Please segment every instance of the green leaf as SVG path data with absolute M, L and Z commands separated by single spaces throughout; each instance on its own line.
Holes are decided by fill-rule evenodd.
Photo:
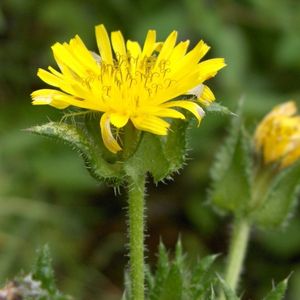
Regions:
M 107 182 L 114 185 L 120 185 L 124 177 L 124 173 L 122 173 L 122 168 L 121 163 L 116 160 L 104 146 L 101 137 L 99 129 L 99 125 L 96 125 L 96 118 L 86 117 L 82 122 L 78 122 L 74 125 L 65 123 L 52 122 L 39 126 L 37 126 L 27 129 L 27 131 L 37 134 L 57 139 L 68 144 L 82 156 L 86 166 L 91 175 L 98 180 Z
M 180 300 L 182 299 L 183 285 L 183 281 L 181 273 L 181 271 L 177 265 L 173 264 L 164 283 L 162 287 L 160 297 L 157 299 L 162 300 Z
M 216 300 L 217 298 L 214 290 L 213 285 L 211 285 L 211 289 L 210 293 L 208 297 L 209 297 L 208 300 Z M 201 298 L 198 300 L 203 300 Z
M 221 113 L 221 114 L 225 115 L 229 115 L 237 117 L 238 116 L 237 114 L 230 111 L 227 107 L 223 106 L 219 103 L 215 102 L 212 103 L 206 107 L 206 111 L 211 112 Z
M 41 291 L 40 296 L 38 295 L 34 298 L 29 299 L 44 300 L 70 300 L 71 298 L 60 293 L 56 286 L 55 281 L 54 273 L 52 267 L 52 263 L 50 255 L 49 247 L 46 245 L 37 251 L 37 259 L 35 264 L 33 270 L 32 278 L 36 281 L 40 282 L 42 290 Z M 28 281 L 27 278 L 31 279 L 28 276 L 24 278 L 23 282 L 28 285 Z M 38 285 L 36 284 L 31 284 L 32 288 Z
M 154 289 L 155 285 L 155 279 L 152 273 L 151 272 L 150 267 L 147 265 L 145 265 L 145 283 L 147 287 L 148 290 L 152 291 Z
M 122 297 L 122 300 L 130 300 L 131 298 L 131 284 L 130 279 L 129 272 L 125 271 L 124 278 L 124 282 L 125 290 Z
M 176 246 L 174 258 L 170 261 L 166 250 L 161 242 L 159 246 L 159 254 L 156 272 L 153 274 L 148 275 L 149 269 L 146 271 L 147 295 L 146 300 L 167 300 L 171 299 L 190 300 L 188 299 L 199 300 L 206 299 L 215 300 L 213 286 L 216 282 L 216 276 L 212 273 L 211 266 L 218 255 L 213 255 L 205 257 L 198 262 L 197 262 L 196 266 L 187 264 L 186 254 L 182 251 L 182 245 L 180 239 L 179 239 Z
M 176 244 L 175 252 L 175 256 L 174 263 L 180 268 L 178 269 L 183 269 L 185 266 L 185 254 L 184 256 L 182 245 L 181 238 L 179 238 Z
M 270 184 L 269 189 L 264 196 L 263 194 L 262 205 L 260 209 L 253 212 L 251 216 L 255 224 L 265 228 L 276 228 L 284 224 L 293 213 L 299 192 L 300 184 L 300 165 L 298 162 L 297 164 L 279 172 L 279 173 L 273 180 Z
M 223 278 L 218 275 L 218 278 L 220 282 L 226 298 L 226 300 L 240 300 L 240 299 L 235 293 L 229 286 Z
M 50 255 L 49 247 L 46 245 L 45 246 L 37 251 L 37 259 L 34 267 L 33 278 L 40 281 L 42 284 L 42 288 L 48 291 L 50 295 L 55 295 L 57 291 L 56 285 L 55 282 L 54 273 L 52 267 L 52 263 Z
M 165 247 L 162 242 L 160 242 L 159 247 L 157 269 L 155 273 L 154 280 L 153 288 L 151 290 L 149 285 L 148 287 L 149 289 L 149 299 L 154 300 L 160 300 L 159 296 L 160 296 L 162 289 L 162 287 L 168 275 L 170 268 L 169 258 Z
M 199 261 L 196 265 L 192 273 L 191 284 L 191 294 L 193 295 L 193 299 L 199 299 L 203 298 L 203 294 L 207 293 L 208 292 L 212 293 L 214 291 L 210 288 L 214 282 L 214 281 L 211 275 L 211 271 L 210 269 L 212 265 L 218 256 L 219 255 L 211 255 L 203 258 L 199 260 Z
M 228 211 L 238 214 L 246 210 L 250 197 L 252 177 L 252 167 L 250 151 L 249 139 L 242 127 L 242 117 L 234 117 L 229 130 L 229 134 L 222 147 L 218 152 L 211 170 L 212 184 L 209 194 L 209 199 L 219 210 Z
M 287 278 L 275 286 L 272 290 L 263 300 L 283 300 L 287 289 L 288 283 L 288 279 L 290 278 Z

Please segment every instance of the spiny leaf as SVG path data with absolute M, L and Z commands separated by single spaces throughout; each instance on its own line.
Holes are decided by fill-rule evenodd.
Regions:
M 214 290 L 213 285 L 211 285 L 211 289 L 209 297 L 209 300 L 216 300 L 217 298 Z M 201 300 L 203 299 L 198 299 Z
M 158 261 L 157 265 L 157 269 L 154 276 L 154 284 L 152 290 L 149 289 L 149 299 L 154 300 L 160 300 L 159 296 L 161 292 L 162 288 L 163 285 L 167 277 L 170 270 L 170 266 L 169 259 L 166 248 L 165 247 L 162 242 L 160 242 L 159 247 Z
M 147 281 L 147 300 L 167 300 L 171 299 L 190 300 L 190 299 L 197 300 L 201 300 L 206 299 L 215 300 L 212 295 L 214 295 L 213 287 L 216 279 L 214 275 L 211 271 L 211 267 L 217 255 L 208 256 L 204 258 L 197 263 L 196 267 L 191 266 L 186 263 L 186 254 L 183 253 L 181 241 L 178 240 L 175 251 L 175 257 L 170 261 L 165 247 L 161 242 L 159 246 L 159 254 L 156 272 L 150 276 L 146 275 Z M 152 281 L 150 284 L 148 278 Z M 148 270 L 146 274 L 150 271 Z
M 35 263 L 33 275 L 34 279 L 39 280 L 42 284 L 42 288 L 47 290 L 51 295 L 55 294 L 57 290 L 55 282 L 54 273 L 52 267 L 52 263 L 50 255 L 49 247 L 46 245 L 44 247 L 38 250 L 36 263 Z
M 237 114 L 230 111 L 227 107 L 223 106 L 220 103 L 215 102 L 211 103 L 208 107 L 207 105 L 206 111 L 211 112 L 215 112 L 220 113 L 226 115 L 237 116 Z
M 150 267 L 147 265 L 145 265 L 145 282 L 148 290 L 152 291 L 155 285 L 155 279 L 151 272 Z
M 210 172 L 211 172 L 211 176 L 214 181 L 219 181 L 225 174 L 231 163 L 236 145 L 238 141 L 242 121 L 241 117 L 235 117 L 237 118 L 232 118 L 231 123 L 227 137 L 221 148 L 217 152 L 217 154 Z M 239 107 L 237 113 L 241 116 L 241 107 Z
M 28 299 L 41 300 L 69 300 L 72 298 L 63 294 L 56 288 L 54 273 L 52 267 L 50 253 L 49 248 L 46 244 L 44 247 L 38 250 L 38 254 L 36 262 L 34 266 L 32 276 L 35 281 L 40 282 L 42 290 L 41 295 L 36 294 L 36 298 L 30 298 Z M 31 286 L 35 286 L 38 284 L 36 283 Z M 28 276 L 23 280 L 25 283 L 25 279 L 29 277 Z
M 220 282 L 226 298 L 226 300 L 240 300 L 238 296 L 235 293 L 229 286 L 223 278 L 218 275 L 218 278 Z
M 182 269 L 183 269 L 185 261 L 185 255 L 183 254 L 182 243 L 180 238 L 179 238 L 176 245 L 175 252 L 175 261 L 174 261 L 179 268 Z
M 280 300 L 284 299 L 284 296 L 286 292 L 288 284 L 288 279 L 290 278 L 287 278 L 275 286 L 272 290 L 263 300 Z
M 125 271 L 124 276 L 124 292 L 122 296 L 122 300 L 130 300 L 131 298 L 131 284 L 130 279 L 129 272 Z
M 205 292 L 206 294 L 208 291 L 212 292 L 211 288 L 214 280 L 213 279 L 210 273 L 210 269 L 215 260 L 218 256 L 219 255 L 211 255 L 203 258 L 197 263 L 192 273 L 191 284 L 191 295 L 192 293 L 194 299 L 201 299 L 201 298 Z
M 293 166 L 285 170 L 280 171 L 278 175 L 274 178 L 270 185 L 269 189 L 266 195 L 262 195 L 263 199 L 262 200 L 263 205 L 260 209 L 255 211 L 251 216 L 255 223 L 256 224 L 262 227 L 269 228 L 276 228 L 282 225 L 290 217 L 294 210 L 296 204 L 297 196 L 299 195 L 300 187 L 300 163 L 298 163 Z
M 213 166 L 211 170 L 212 186 L 209 195 L 210 201 L 219 209 L 232 212 L 238 214 L 242 212 L 246 209 L 250 197 L 251 185 L 251 177 L 249 178 L 252 171 L 251 156 L 249 152 L 249 146 L 246 140 L 245 131 L 241 130 L 242 124 L 242 118 L 233 118 L 228 137 L 227 138 L 224 144 L 218 152 Z
M 37 134 L 57 139 L 62 141 L 68 144 L 82 155 L 86 166 L 91 175 L 98 180 L 118 185 L 122 182 L 124 175 L 122 171 L 120 162 L 113 161 L 110 163 L 107 158 L 104 158 L 104 155 L 109 156 L 109 152 L 104 148 L 99 131 L 99 127 L 91 126 L 92 121 L 86 117 L 83 124 L 79 123 L 75 125 L 68 124 L 66 123 L 52 122 L 39 126 L 37 126 L 27 129 L 27 131 Z
M 182 299 L 183 285 L 183 281 L 182 277 L 181 272 L 177 265 L 173 264 L 170 271 L 169 272 L 167 277 L 164 282 L 162 286 L 160 295 L 159 300 L 180 300 Z

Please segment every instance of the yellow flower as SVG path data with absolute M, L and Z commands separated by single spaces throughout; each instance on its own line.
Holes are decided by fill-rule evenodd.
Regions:
M 37 74 L 43 81 L 58 89 L 42 89 L 32 92 L 33 105 L 49 105 L 62 109 L 72 106 L 103 113 L 100 120 L 101 133 L 105 146 L 113 153 L 120 151 L 121 147 L 112 133 L 111 124 L 118 129 L 124 127 L 130 120 L 136 129 L 150 132 L 159 135 L 166 135 L 170 125 L 164 118 L 174 118 L 185 119 L 185 115 L 173 108 L 182 108 L 191 112 L 200 122 L 205 113 L 199 104 L 207 105 L 215 100 L 213 93 L 203 82 L 211 77 L 215 76 L 218 71 L 226 65 L 221 57 L 200 62 L 204 55 L 208 52 L 209 48 L 202 40 L 188 53 L 189 40 L 176 44 L 177 32 L 173 31 L 164 42 L 156 42 L 156 33 L 153 29 L 148 31 L 143 48 L 135 41 L 128 40 L 126 44 L 120 31 L 112 32 L 110 39 L 104 26 L 99 24 L 96 28 L 96 39 L 100 55 L 88 50 L 78 35 L 67 43 L 57 43 L 52 46 L 54 57 L 59 67 L 60 72 L 49 66 L 47 70 L 39 69 Z
M 257 151 L 262 152 L 263 158 L 265 164 L 276 162 L 278 162 L 281 168 L 289 166 L 299 159 L 300 155 L 300 116 L 296 115 L 297 109 L 296 105 L 293 101 L 289 101 L 277 106 L 268 114 L 265 117 L 257 127 L 254 138 Z

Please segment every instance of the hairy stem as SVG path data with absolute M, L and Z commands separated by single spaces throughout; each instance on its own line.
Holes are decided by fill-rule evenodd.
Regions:
M 247 249 L 249 239 L 250 231 L 250 225 L 247 220 L 240 219 L 236 219 L 233 226 L 233 230 L 229 248 L 229 253 L 227 259 L 227 264 L 225 274 L 225 280 L 232 290 L 236 291 L 241 273 L 243 268 L 243 265 Z M 226 298 L 222 294 L 221 298 L 222 300 Z
M 129 206 L 128 214 L 129 222 L 129 241 L 130 267 L 131 289 L 131 300 L 144 300 L 144 202 L 145 176 L 141 176 L 134 180 L 130 179 L 128 180 Z

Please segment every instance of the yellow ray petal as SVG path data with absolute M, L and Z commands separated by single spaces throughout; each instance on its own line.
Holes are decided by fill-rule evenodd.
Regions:
M 197 64 L 204 55 L 208 52 L 209 48 L 203 41 L 199 41 L 196 46 L 190 51 L 178 62 L 172 67 L 172 72 L 171 70 L 170 76 L 175 79 L 178 80 L 181 78 L 183 78 L 192 71 L 197 65 Z M 191 67 L 193 68 L 191 71 Z
M 63 78 L 63 74 L 62 74 L 50 66 L 48 66 L 48 70 L 54 75 L 60 78 Z
M 108 116 L 110 116 L 110 121 L 115 127 L 119 128 L 124 127 L 127 123 L 129 119 L 128 115 L 121 114 L 117 113 L 112 113 Z
M 173 50 L 176 43 L 178 33 L 176 32 L 178 31 L 173 31 L 167 38 L 165 42 L 163 44 L 161 51 L 160 50 L 155 66 L 157 68 L 162 61 L 167 61 L 169 57 Z
M 204 110 L 197 104 L 193 102 L 185 100 L 177 100 L 175 101 L 170 101 L 163 104 L 162 105 L 162 106 L 167 107 L 180 107 L 185 109 L 189 111 L 197 118 L 198 122 L 199 125 L 201 121 L 205 114 Z
M 196 46 L 195 46 L 194 50 L 198 52 L 198 61 L 200 61 L 206 54 L 209 50 L 210 48 L 202 39 L 201 42 L 200 40 Z
M 128 40 L 126 44 L 128 52 L 131 54 L 129 55 L 135 58 L 138 58 L 140 56 L 141 52 L 141 48 L 138 42 L 134 41 Z
M 79 99 L 71 95 L 66 94 L 57 90 L 51 89 L 41 89 L 33 92 L 31 95 L 33 102 L 31 102 L 35 105 L 45 105 L 47 104 L 55 107 L 61 109 L 71 105 L 77 107 L 93 110 L 97 111 L 101 111 L 101 108 L 93 103 L 94 102 Z
M 113 58 L 112 53 L 111 46 L 108 34 L 103 24 L 102 24 L 95 27 L 97 44 L 101 58 L 105 63 L 109 64 L 113 64 Z
M 62 61 L 65 66 L 66 66 L 79 76 L 84 77 L 87 75 L 86 70 L 82 64 L 78 61 L 68 49 L 68 44 L 64 43 L 63 45 L 59 43 L 57 43 L 52 46 L 54 57 L 59 61 L 57 62 Z
M 88 69 L 93 72 L 98 73 L 99 69 L 98 65 L 91 52 L 87 49 L 85 45 L 81 39 L 77 34 L 72 40 L 71 38 L 68 49 L 78 61 Z
M 181 112 L 180 112 L 176 110 L 167 108 L 149 108 L 144 110 L 147 111 L 153 115 L 159 117 L 172 118 L 183 119 L 184 121 L 185 117 Z
M 31 92 L 32 104 L 35 105 L 49 105 L 54 107 L 58 109 L 64 109 L 69 106 L 71 105 L 63 100 L 59 100 L 55 99 L 56 96 L 64 94 L 62 92 L 54 90 L 48 89 L 40 89 L 42 90 L 37 90 L 32 93 Z
M 190 42 L 188 39 L 187 41 L 181 42 L 175 47 L 170 56 L 170 65 L 175 64 L 177 64 L 179 60 L 180 59 L 184 56 L 188 48 Z
M 146 37 L 144 44 L 143 50 L 142 52 L 142 56 L 150 57 L 155 48 L 156 38 L 156 31 L 154 30 L 149 30 Z
M 116 55 L 116 56 L 118 59 L 119 60 L 127 56 L 125 44 L 123 36 L 121 32 L 119 31 L 114 31 L 116 32 L 112 32 L 111 35 L 112 46 Z
M 159 135 L 166 135 L 167 133 L 167 129 L 169 128 L 170 124 L 167 122 L 158 117 L 149 115 L 147 116 L 142 116 L 131 118 L 132 121 L 135 127 L 140 130 L 146 131 Z
M 105 113 L 101 116 L 100 123 L 101 133 L 104 144 L 112 153 L 116 153 L 122 149 L 114 137 L 111 131 L 110 120 L 109 115 L 106 113 Z
M 202 62 L 198 65 L 198 69 L 197 71 L 199 74 L 199 78 L 203 81 L 215 76 L 219 70 L 226 66 L 225 62 L 223 58 L 213 58 L 215 59 L 210 59 Z
M 206 106 L 208 106 L 211 102 L 215 101 L 215 97 L 213 93 L 210 88 L 206 85 L 203 85 L 203 90 L 201 94 L 199 94 L 198 99 L 200 103 Z
M 61 78 L 58 77 L 43 69 L 39 68 L 37 74 L 38 77 L 48 84 L 57 87 L 59 87 L 61 82 Z

